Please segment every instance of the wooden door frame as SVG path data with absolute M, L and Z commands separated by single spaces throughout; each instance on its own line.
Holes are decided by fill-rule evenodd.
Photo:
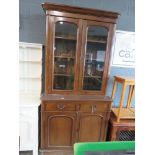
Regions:
M 46 71 L 45 75 L 46 75 L 45 81 L 46 81 L 45 93 L 48 94 L 54 93 L 69 94 L 76 94 L 78 90 L 79 72 L 80 50 L 81 45 L 82 29 L 82 20 L 80 19 L 69 18 L 61 17 L 47 16 L 46 23 L 47 21 L 47 26 L 46 37 L 47 35 L 46 42 L 46 68 L 45 72 Z M 74 89 L 72 90 L 59 90 L 53 89 L 53 83 L 54 79 L 53 75 L 54 71 L 54 55 L 55 37 L 55 23 L 59 21 L 62 21 L 72 23 L 77 25 L 77 35 L 76 50 L 75 54 L 76 53 L 74 69 Z
M 76 132 L 76 126 L 77 116 L 76 112 L 69 112 L 63 111 L 65 112 L 53 111 L 45 111 L 41 113 L 42 117 L 42 120 L 45 122 L 42 122 L 41 129 L 42 129 L 41 132 L 41 136 L 42 134 L 41 138 L 43 139 L 41 139 L 42 145 L 41 143 L 41 148 L 49 149 L 53 148 L 51 149 L 56 149 L 60 148 L 69 149 L 73 146 L 72 145 L 70 146 L 50 146 L 49 143 L 49 138 L 48 140 L 49 132 L 48 128 L 49 126 L 48 127 L 49 122 L 49 118 L 54 117 L 52 118 L 57 117 L 64 117 L 62 118 L 66 117 L 71 118 L 73 123 L 72 129 L 71 142 L 74 144 L 76 140 L 76 136 L 75 138 Z
M 114 24 L 110 23 L 104 23 L 96 21 L 93 21 L 83 20 L 82 38 L 81 54 L 80 57 L 80 66 L 79 89 L 80 94 L 100 94 L 104 95 L 106 94 L 106 90 L 107 86 L 108 78 L 110 63 L 111 54 L 112 46 L 112 40 L 114 32 L 115 29 Z M 107 28 L 108 30 L 107 42 L 105 54 L 104 68 L 102 78 L 102 83 L 101 90 L 99 91 L 87 90 L 83 90 L 83 78 L 85 66 L 85 58 L 87 43 L 87 34 L 88 26 L 99 26 Z
M 103 120 L 101 120 L 101 124 L 100 133 L 99 132 L 100 136 L 99 141 L 107 140 L 106 139 L 106 130 L 107 126 L 104 127 L 105 124 L 106 126 L 107 114 L 108 113 L 103 112 L 105 113 L 99 112 L 92 113 L 88 112 L 78 112 L 78 116 L 77 120 L 78 124 L 77 122 L 78 125 L 77 130 L 78 131 L 76 137 L 76 141 L 79 142 L 81 141 L 79 141 L 80 133 L 81 119 L 82 117 L 95 116 L 99 117 Z

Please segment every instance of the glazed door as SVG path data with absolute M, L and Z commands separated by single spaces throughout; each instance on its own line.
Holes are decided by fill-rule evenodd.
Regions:
M 79 48 L 81 43 L 80 41 L 82 25 L 81 24 L 81 20 L 69 18 L 59 17 L 49 17 L 49 31 L 48 44 L 49 46 L 47 50 L 48 50 L 49 57 L 48 62 L 49 60 L 49 66 L 47 66 L 48 70 L 48 79 L 47 83 L 48 91 L 50 93 L 56 92 L 54 93 L 74 93 L 77 91 L 78 83 L 78 77 L 79 71 L 78 66 L 79 60 L 79 52 L 80 54 Z
M 80 90 L 82 93 L 93 94 L 105 94 L 105 91 L 107 82 L 109 61 L 110 57 L 111 49 L 112 36 L 113 28 L 109 23 L 104 23 L 92 21 L 83 21 L 83 31 L 81 55 L 80 78 Z

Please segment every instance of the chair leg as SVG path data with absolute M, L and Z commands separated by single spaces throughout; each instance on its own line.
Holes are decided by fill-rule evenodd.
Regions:
M 116 91 L 116 88 L 117 84 L 115 80 L 114 79 L 113 89 L 111 98 L 113 99 L 111 100 L 114 100 L 114 96 Z M 111 104 L 111 106 L 112 106 L 112 105 Z
M 120 116 L 121 110 L 123 106 L 124 100 L 125 95 L 126 85 L 127 84 L 123 83 L 122 88 L 122 93 L 120 101 L 119 109 L 118 109 L 117 122 L 121 121 L 120 120 Z
M 129 87 L 129 93 L 128 97 L 127 108 L 131 107 L 131 102 L 133 97 L 134 91 L 134 85 L 133 85 Z

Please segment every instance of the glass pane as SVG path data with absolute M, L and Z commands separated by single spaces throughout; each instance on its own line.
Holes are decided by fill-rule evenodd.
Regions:
M 104 61 L 106 48 L 108 31 L 106 28 L 98 26 L 89 26 L 87 30 L 87 43 L 86 47 L 85 64 L 83 82 L 83 89 L 86 90 L 101 90 L 102 83 L 102 79 L 104 68 Z
M 73 90 L 74 88 L 74 70 L 76 51 L 76 47 L 77 29 L 77 25 L 76 25 L 72 23 L 64 22 L 60 21 L 55 24 L 55 43 L 54 62 L 54 89 L 63 90 Z

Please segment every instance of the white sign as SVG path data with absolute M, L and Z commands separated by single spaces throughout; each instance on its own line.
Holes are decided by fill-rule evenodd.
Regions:
M 111 65 L 113 66 L 124 67 L 132 68 L 135 67 L 135 34 L 134 32 L 122 31 L 116 31 L 115 39 L 113 49 Z

